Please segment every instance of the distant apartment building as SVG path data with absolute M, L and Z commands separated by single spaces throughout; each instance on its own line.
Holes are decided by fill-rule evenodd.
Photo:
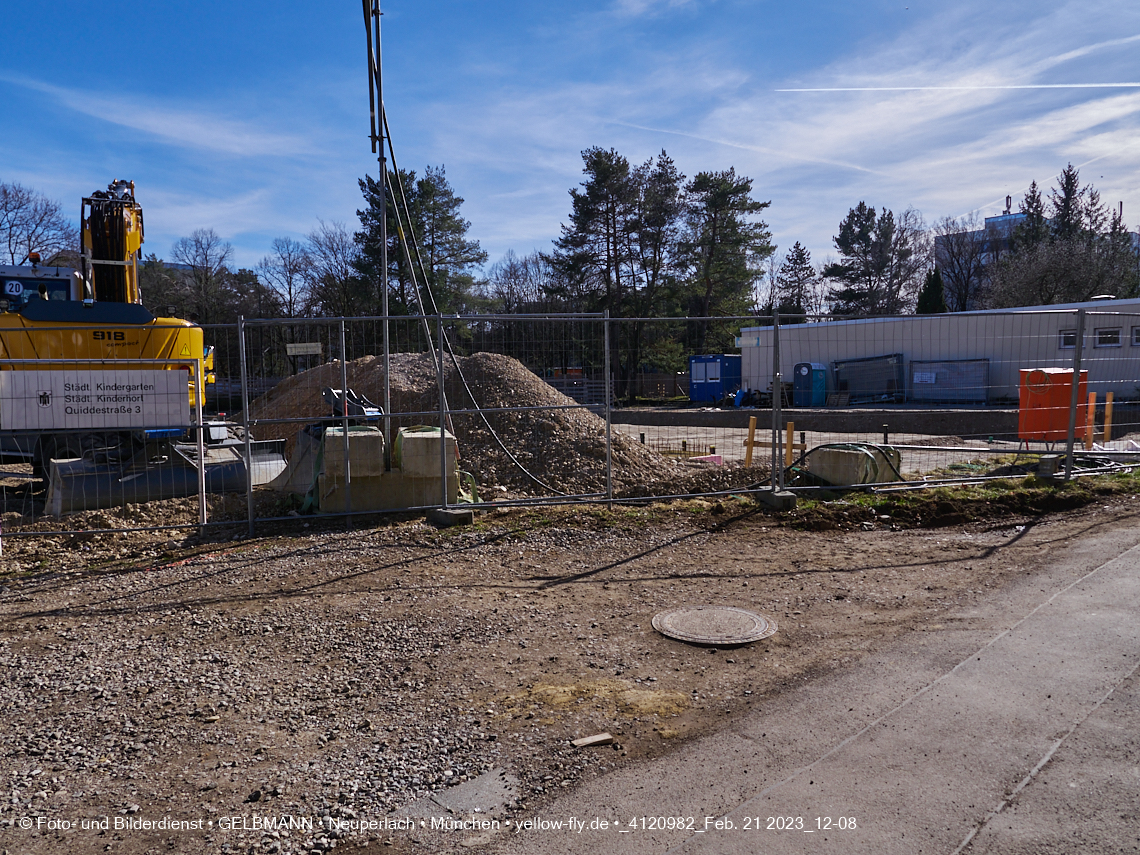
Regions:
M 1011 250 L 1014 235 L 1019 225 L 1025 222 L 1026 214 L 1010 212 L 1011 198 L 1007 196 L 1007 206 L 1003 214 L 985 218 L 983 228 L 979 229 L 935 236 L 934 245 L 935 263 L 941 273 L 945 299 L 949 310 L 955 312 L 979 310 L 988 286 L 990 269 L 1003 255 Z

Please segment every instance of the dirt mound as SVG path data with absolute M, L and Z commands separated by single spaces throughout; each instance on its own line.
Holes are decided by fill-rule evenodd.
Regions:
M 456 412 L 451 419 L 459 443 L 462 469 L 473 473 L 482 491 L 505 487 L 512 494 L 526 495 L 599 493 L 605 491 L 605 421 L 546 383 L 513 358 L 481 352 L 457 361 L 471 391 L 470 395 L 449 358 L 445 365 L 445 390 L 451 410 L 484 409 L 486 421 L 477 413 Z M 394 354 L 391 358 L 390 390 L 395 427 L 438 423 L 437 367 L 427 354 Z M 322 386 L 341 387 L 341 363 L 331 362 L 290 378 L 250 405 L 250 419 L 317 419 L 329 415 L 321 394 Z M 677 482 L 694 473 L 695 467 L 675 462 L 616 432 L 611 440 L 615 495 L 628 495 L 632 487 Z M 383 400 L 384 368 L 380 357 L 368 356 L 346 364 L 347 386 L 379 404 Z M 295 424 L 258 424 L 256 434 L 259 439 L 294 438 L 301 425 Z M 541 484 L 527 476 L 496 441 L 496 434 L 506 448 Z M 494 492 L 480 498 L 495 498 Z

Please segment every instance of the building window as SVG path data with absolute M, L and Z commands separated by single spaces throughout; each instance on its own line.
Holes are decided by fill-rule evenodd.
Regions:
M 1132 327 L 1132 346 L 1140 346 L 1140 326 Z
M 1059 339 L 1059 347 L 1062 349 L 1074 349 L 1076 345 L 1077 332 L 1074 328 L 1067 330 L 1060 330 Z
M 1094 347 L 1100 348 L 1105 347 L 1119 347 L 1122 345 L 1121 336 L 1122 329 L 1117 327 L 1115 328 L 1099 328 L 1095 330 L 1094 339 Z

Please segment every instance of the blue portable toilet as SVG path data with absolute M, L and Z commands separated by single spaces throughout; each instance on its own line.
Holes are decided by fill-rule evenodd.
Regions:
M 824 365 L 819 363 L 799 363 L 794 367 L 793 386 L 793 407 L 821 407 L 826 405 L 828 368 Z
M 741 388 L 742 374 L 742 363 L 740 355 L 697 355 L 690 357 L 689 365 L 690 373 L 689 396 L 691 402 L 718 402 L 731 395 Z

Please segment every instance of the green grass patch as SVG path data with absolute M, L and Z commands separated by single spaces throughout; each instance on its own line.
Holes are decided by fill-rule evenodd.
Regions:
M 1140 493 L 1140 474 L 1120 473 L 1074 479 L 1068 482 L 1051 482 L 1029 476 L 1004 478 L 973 485 L 941 486 L 926 490 L 869 493 L 853 492 L 836 501 L 805 500 L 800 502 L 796 510 L 786 515 L 790 524 L 798 528 L 821 530 L 861 527 L 868 523 L 906 528 L 954 525 L 1013 516 L 1023 517 L 1076 509 L 1107 497 Z

